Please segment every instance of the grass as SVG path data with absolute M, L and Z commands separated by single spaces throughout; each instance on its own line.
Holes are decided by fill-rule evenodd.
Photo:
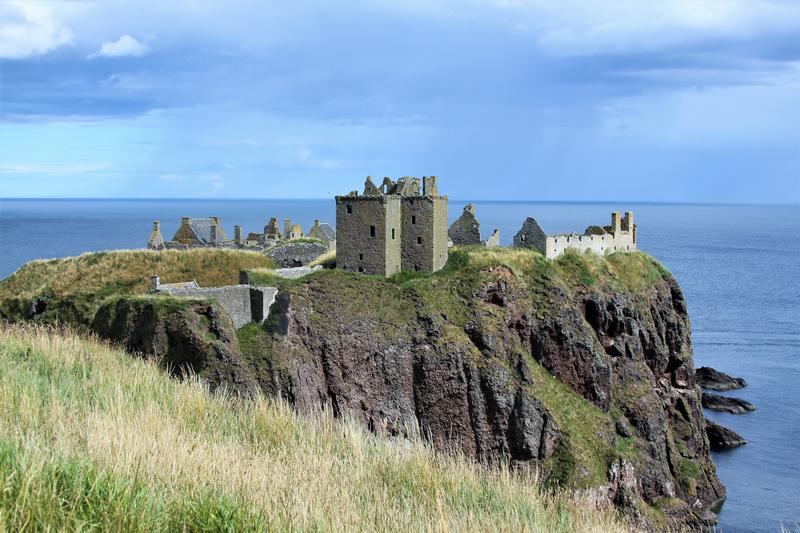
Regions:
M 543 492 L 531 475 L 478 467 L 461 457 L 438 455 L 419 441 L 392 443 L 368 435 L 355 424 L 321 415 L 303 419 L 284 404 L 259 398 L 244 404 L 222 394 L 211 395 L 196 379 L 180 382 L 170 379 L 152 362 L 130 357 L 102 343 L 70 333 L 28 326 L 0 326 L 0 477 L 0 530 L 229 531 L 298 530 L 353 530 L 624 531 L 615 514 L 595 509 L 587 502 L 562 493 Z
M 201 286 L 208 287 L 237 284 L 241 269 L 274 267 L 274 262 L 258 252 L 201 248 L 184 251 L 172 250 L 160 251 L 136 250 L 90 253 L 75 257 L 29 262 L 0 283 L 0 315 L 14 321 L 24 318 L 31 298 L 44 298 L 52 302 L 43 316 L 50 322 L 59 321 L 76 325 L 90 323 L 94 312 L 105 299 L 114 296 L 145 294 L 149 290 L 151 275 L 159 275 L 162 283 L 170 283 L 196 279 Z
M 327 252 L 316 259 L 310 262 L 308 266 L 313 267 L 321 265 L 325 268 L 334 268 L 336 265 L 336 249 Z

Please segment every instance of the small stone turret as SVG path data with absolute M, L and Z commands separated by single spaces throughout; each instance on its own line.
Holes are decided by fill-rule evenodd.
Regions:
M 165 241 L 160 231 L 160 221 L 153 221 L 153 227 L 147 245 L 149 249 L 158 250 L 163 250 L 165 247 Z
M 243 243 L 242 230 L 242 226 L 238 225 L 237 225 L 235 226 L 234 227 L 234 240 L 236 245 L 242 245 Z
M 210 227 L 210 243 L 215 245 L 218 241 L 219 228 L 218 224 L 212 224 Z
M 288 218 L 284 220 L 284 238 L 286 239 L 290 239 L 293 225 L 292 227 L 292 220 Z

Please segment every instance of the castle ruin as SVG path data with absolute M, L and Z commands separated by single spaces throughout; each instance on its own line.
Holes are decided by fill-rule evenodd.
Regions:
M 450 242 L 455 246 L 460 245 L 483 245 L 489 248 L 500 246 L 500 233 L 497 228 L 486 241 L 481 241 L 480 223 L 476 216 L 476 209 L 474 204 L 467 204 L 464 208 L 461 216 L 450 226 L 449 233 Z
M 522 228 L 514 237 L 514 246 L 530 248 L 537 250 L 549 259 L 555 259 L 569 249 L 580 252 L 591 251 L 600 255 L 622 251 L 624 252 L 637 250 L 636 227 L 634 223 L 633 212 L 626 212 L 624 219 L 619 212 L 612 212 L 611 217 L 611 225 L 603 227 L 597 226 L 589 226 L 582 235 L 576 233 L 555 235 L 547 235 L 540 225 L 534 218 L 530 217 L 525 221 Z
M 389 276 L 401 271 L 435 272 L 443 268 L 447 261 L 448 237 L 447 213 L 448 197 L 438 195 L 437 177 L 433 176 L 424 178 L 402 177 L 396 182 L 387 177 L 378 188 L 368 176 L 362 195 L 353 190 L 348 196 L 336 196 L 337 268 L 374 275 Z
M 257 251 L 266 251 L 278 245 L 305 236 L 300 224 L 292 224 L 291 218 L 284 221 L 284 231 L 280 229 L 277 218 L 271 218 L 264 227 L 263 233 L 251 232 L 245 238 L 241 225 L 234 226 L 234 238 L 230 240 L 221 227 L 219 217 L 194 218 L 182 217 L 180 226 L 170 241 L 166 241 L 162 235 L 159 221 L 154 221 L 152 230 L 146 246 L 153 250 L 176 249 L 186 249 L 202 247 L 230 248 Z M 314 225 L 309 232 L 308 237 L 319 240 L 329 251 L 336 248 L 336 231 L 328 224 L 315 220 Z

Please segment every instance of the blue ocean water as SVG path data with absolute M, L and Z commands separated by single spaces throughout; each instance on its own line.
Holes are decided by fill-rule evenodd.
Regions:
M 800 297 L 800 207 L 642 204 L 475 202 L 485 239 L 495 227 L 500 229 L 503 243 L 508 244 L 526 216 L 534 216 L 548 232 L 580 231 L 590 224 L 608 224 L 611 210 L 634 210 L 640 247 L 656 257 L 675 274 L 686 294 L 692 319 L 696 366 L 710 366 L 746 379 L 749 387 L 732 393 L 757 405 L 757 412 L 742 416 L 706 413 L 712 419 L 737 431 L 749 441 L 749 445 L 714 456 L 721 479 L 730 492 L 721 514 L 720 532 L 774 531 L 783 526 L 794 532 L 800 521 Z M 129 200 L 0 200 L 0 277 L 5 277 L 30 259 L 75 255 L 89 251 L 144 247 L 154 220 L 160 220 L 166 239 L 177 229 L 181 216 L 219 216 L 226 232 L 232 236 L 234 223 L 243 225 L 245 231 L 260 231 L 270 217 L 291 218 L 307 229 L 315 218 L 334 223 L 334 201 L 249 200 L 245 201 Z M 450 220 L 459 216 L 464 202 L 450 201 Z

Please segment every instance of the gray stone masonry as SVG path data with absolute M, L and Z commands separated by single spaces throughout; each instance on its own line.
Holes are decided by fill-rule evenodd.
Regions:
M 306 265 L 328 251 L 327 246 L 320 242 L 298 242 L 288 241 L 267 250 L 265 254 L 282 267 L 297 267 Z
M 402 270 L 434 272 L 442 268 L 447 260 L 447 197 L 438 195 L 436 177 L 423 177 L 421 191 L 419 178 L 405 177 L 395 182 L 385 177 L 379 189 L 369 176 L 366 180 L 363 195 L 354 190 L 349 195 L 336 197 L 337 224 L 336 229 L 337 267 L 346 270 L 375 275 L 389 276 Z
M 165 247 L 165 241 L 160 231 L 160 221 L 154 221 L 152 230 L 147 245 L 149 249 L 158 250 L 163 250 Z
M 237 329 L 252 322 L 261 323 L 268 317 L 270 308 L 277 294 L 277 288 L 271 287 L 256 287 L 248 285 L 239 285 L 203 288 L 196 286 L 196 282 L 191 282 L 176 284 L 160 284 L 156 275 L 152 279 L 152 292 L 167 294 L 177 297 L 211 299 L 217 302 L 229 315 Z
M 481 243 L 480 224 L 475 215 L 475 206 L 469 203 L 464 209 L 462 215 L 450 226 L 449 233 L 449 237 L 454 245 L 468 245 Z
M 484 243 L 487 248 L 492 248 L 500 246 L 500 233 L 498 229 L 495 229 L 491 236 Z
M 579 252 L 591 251 L 600 255 L 608 253 L 633 251 L 637 250 L 636 228 L 632 212 L 626 212 L 624 219 L 620 217 L 620 213 L 616 212 L 611 214 L 612 221 L 611 226 L 606 229 L 595 226 L 588 227 L 583 235 L 574 234 L 547 235 L 538 223 L 532 218 L 528 218 L 521 229 L 514 238 L 514 246 L 534 248 L 551 260 L 556 258 L 569 249 L 575 250 Z

